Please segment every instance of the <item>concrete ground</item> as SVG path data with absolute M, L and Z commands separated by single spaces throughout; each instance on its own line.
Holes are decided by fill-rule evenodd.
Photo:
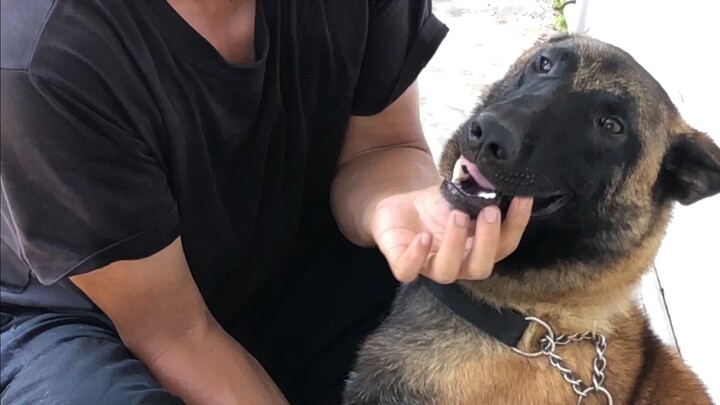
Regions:
M 582 29 L 588 34 L 619 46 L 630 52 L 664 86 L 687 120 L 699 129 L 706 131 L 720 144 L 720 96 L 720 77 L 717 73 L 720 65 L 720 5 L 716 0 L 660 1 L 634 0 L 589 0 L 588 18 Z M 551 0 L 507 0 L 502 2 L 486 0 L 434 0 L 434 13 L 451 29 L 445 41 L 420 77 L 422 122 L 431 148 L 437 160 L 444 141 L 469 114 L 484 86 L 501 77 L 517 56 L 540 36 L 555 32 Z M 678 347 L 683 357 L 708 385 L 715 401 L 720 401 L 720 347 L 717 343 L 720 332 L 720 292 L 720 195 L 687 207 L 679 206 L 657 259 L 639 292 L 654 329 L 667 343 Z M 568 18 L 571 25 L 577 22 L 578 6 L 568 8 Z
M 446 39 L 419 78 L 422 120 L 425 134 L 437 160 L 445 140 L 467 117 L 485 86 L 500 78 L 515 59 L 538 38 L 554 31 L 554 16 L 549 0 L 506 0 L 502 1 L 480 0 L 433 0 L 433 10 L 436 16 L 450 28 Z

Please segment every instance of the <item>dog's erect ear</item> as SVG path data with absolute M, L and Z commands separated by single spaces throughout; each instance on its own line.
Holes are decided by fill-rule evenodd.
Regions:
M 720 148 L 704 133 L 697 133 L 683 134 L 669 146 L 664 158 L 659 179 L 661 188 L 665 196 L 676 200 L 686 206 L 720 192 Z

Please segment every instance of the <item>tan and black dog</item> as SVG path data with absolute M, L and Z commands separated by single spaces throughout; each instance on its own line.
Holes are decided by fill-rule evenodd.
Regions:
M 401 287 L 390 315 L 362 347 L 346 386 L 345 405 L 498 404 L 667 404 L 698 405 L 712 403 L 701 381 L 673 350 L 663 345 L 649 328 L 647 318 L 635 300 L 636 288 L 655 258 L 676 201 L 687 205 L 720 192 L 720 150 L 709 137 L 686 123 L 659 83 L 628 54 L 613 46 L 585 36 L 565 35 L 548 39 L 524 53 L 501 80 L 492 85 L 470 119 L 461 126 L 444 148 L 441 166 L 443 195 L 455 206 L 472 214 L 492 201 L 505 209 L 512 195 L 534 196 L 532 219 L 515 253 L 498 263 L 488 280 L 441 285 L 422 278 Z

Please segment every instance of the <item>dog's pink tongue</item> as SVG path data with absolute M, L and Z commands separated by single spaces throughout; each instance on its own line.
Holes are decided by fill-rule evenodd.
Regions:
M 473 178 L 478 185 L 483 189 L 490 191 L 495 191 L 495 186 L 481 174 L 477 166 L 469 160 L 464 157 L 465 156 L 460 156 L 460 161 L 462 165 L 466 167 L 469 173 Z

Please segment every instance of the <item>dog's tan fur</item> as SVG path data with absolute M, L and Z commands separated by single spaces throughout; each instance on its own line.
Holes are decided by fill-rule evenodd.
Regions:
M 606 91 L 640 96 L 638 111 L 642 146 L 638 161 L 629 173 L 618 171 L 612 179 L 599 208 L 599 215 L 614 215 L 621 211 L 632 212 L 611 234 L 596 236 L 600 246 L 613 254 L 598 263 L 571 262 L 557 264 L 551 269 L 525 272 L 516 277 L 493 277 L 480 282 L 460 282 L 467 292 L 495 306 L 509 308 L 541 318 L 550 324 L 558 335 L 589 331 L 603 334 L 608 338 L 606 384 L 616 404 L 687 404 L 700 405 L 712 403 L 703 384 L 672 348 L 663 345 L 651 331 L 634 293 L 642 277 L 652 265 L 671 217 L 672 201 L 654 204 L 648 196 L 652 194 L 668 147 L 679 138 L 688 137 L 714 151 L 716 160 L 720 162 L 720 152 L 705 134 L 699 133 L 684 121 L 665 93 L 647 73 L 629 62 L 630 56 L 623 53 L 616 66 L 599 66 L 597 54 L 609 53 L 617 60 L 618 50 L 582 37 L 575 37 L 580 56 L 579 69 L 572 86 L 574 92 Z M 498 341 L 483 334 L 439 305 L 427 291 L 405 286 L 393 314 L 365 344 L 358 359 L 358 374 L 351 377 L 345 403 L 352 404 L 559 404 L 576 404 L 577 397 L 569 385 L 545 357 L 527 358 L 514 353 Z M 558 352 L 570 367 L 586 384 L 590 382 L 595 349 L 589 341 L 560 347 Z M 460 152 L 454 137 L 446 145 L 440 163 L 441 174 L 448 179 Z M 534 352 L 544 329 L 532 323 L 519 347 Z M 510 69 L 509 76 L 518 72 L 544 43 L 540 43 L 522 55 Z M 592 395 L 583 403 L 604 404 L 604 397 Z

